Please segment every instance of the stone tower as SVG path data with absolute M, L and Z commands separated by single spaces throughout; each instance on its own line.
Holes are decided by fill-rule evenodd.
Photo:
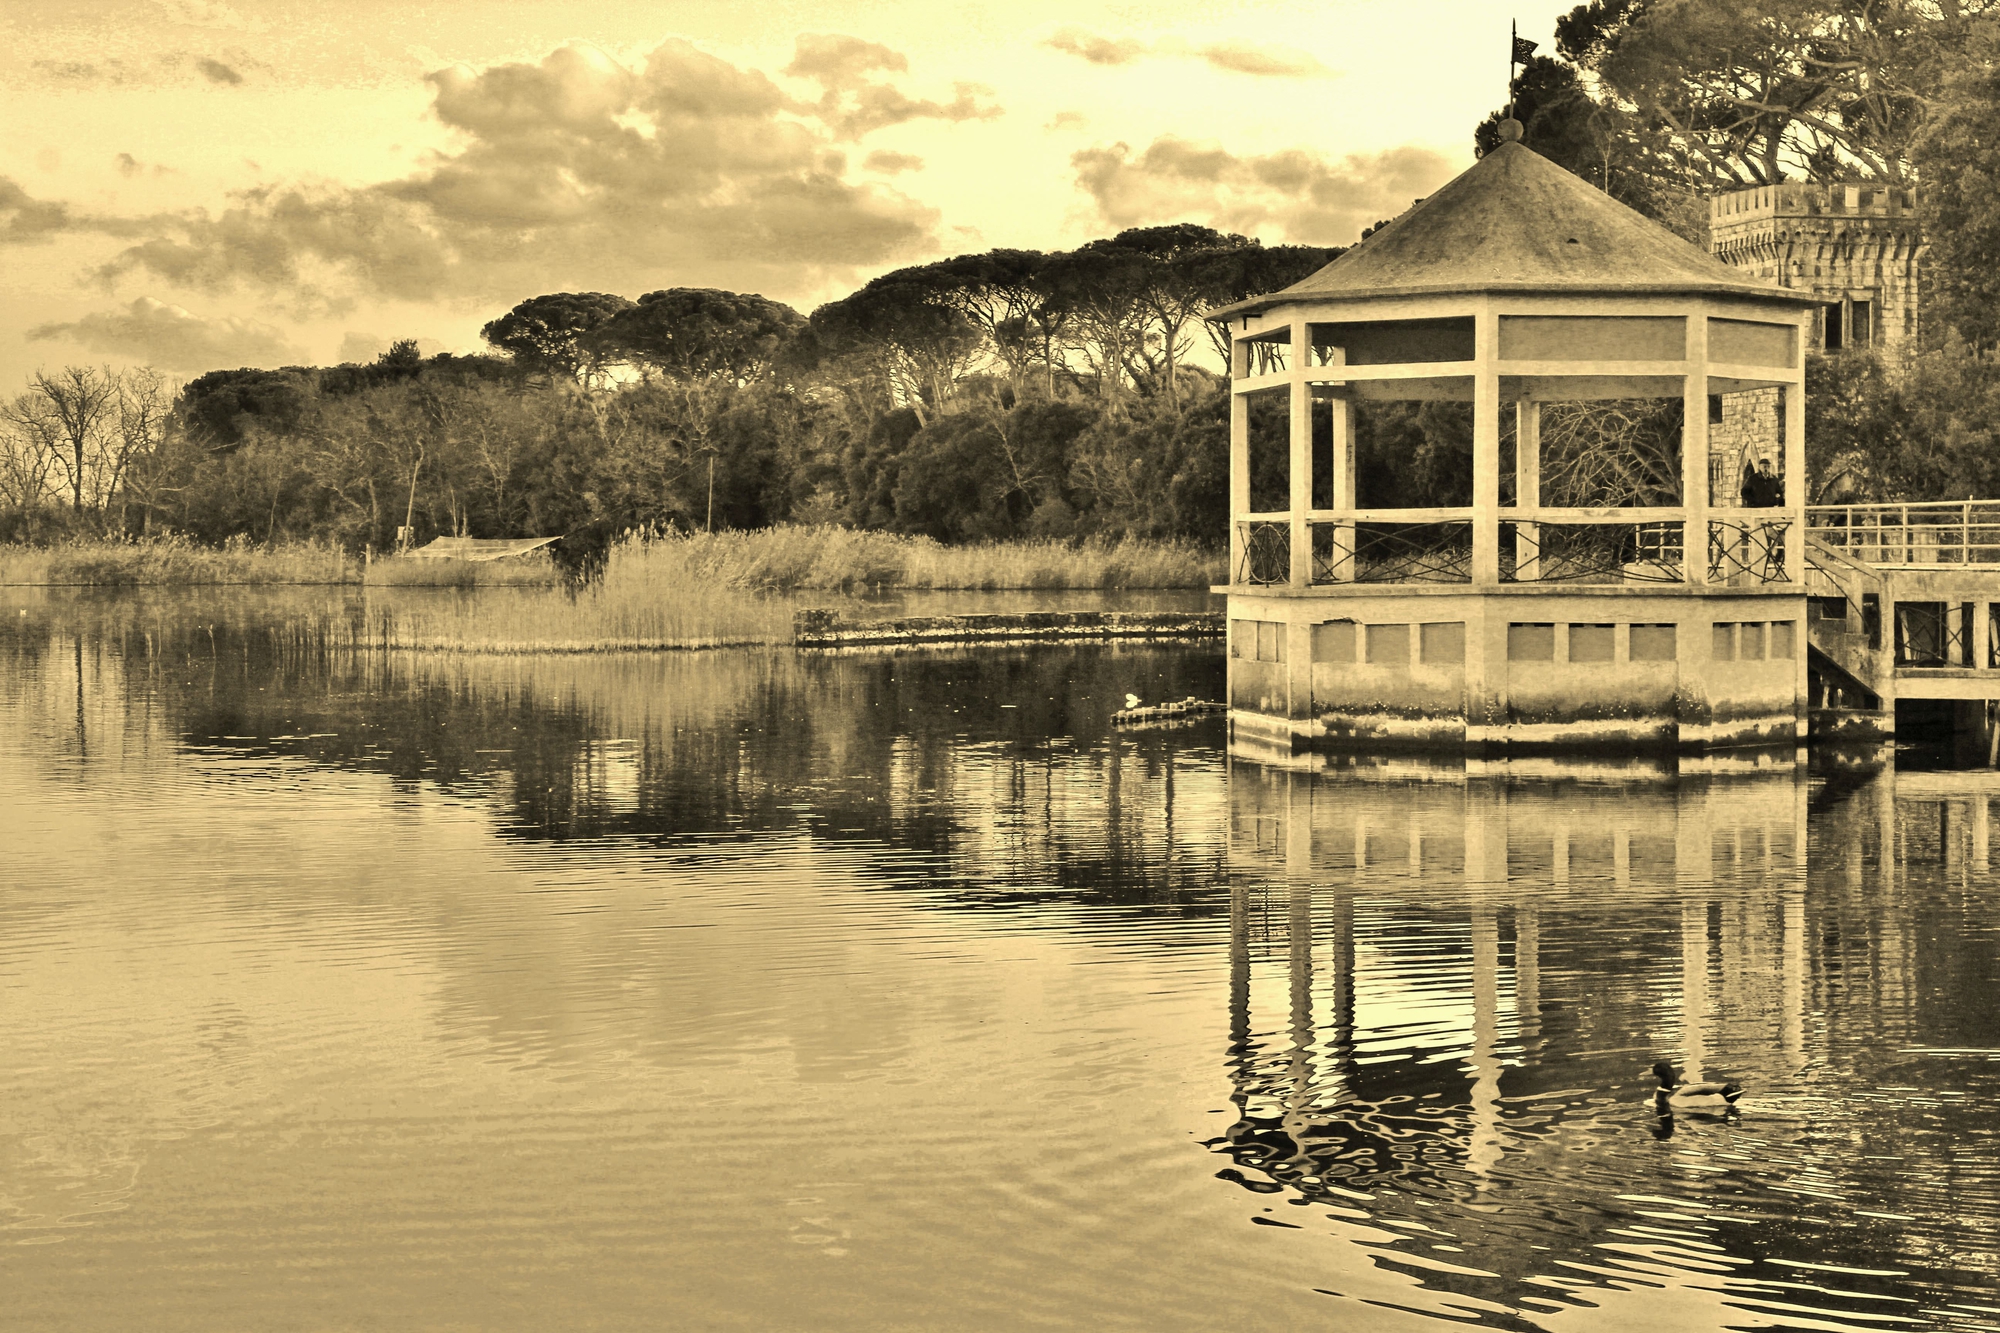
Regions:
M 1747 274 L 1817 298 L 1808 345 L 1817 352 L 1873 347 L 1894 354 L 1915 350 L 1919 332 L 1922 243 L 1915 218 L 1915 192 L 1911 187 L 1876 183 L 1829 184 L 1790 182 L 1729 192 L 1710 199 L 1710 244 L 1713 255 Z M 1772 390 L 1727 395 L 1711 406 L 1712 484 L 1720 489 L 1740 475 L 1745 462 L 1778 454 L 1781 440 L 1777 399 Z

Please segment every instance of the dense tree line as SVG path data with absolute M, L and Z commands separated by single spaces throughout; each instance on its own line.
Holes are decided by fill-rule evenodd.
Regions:
M 758 295 L 676 288 L 629 299 L 605 293 L 552 293 L 524 300 L 483 328 L 494 355 L 423 357 L 406 341 L 368 365 L 208 372 L 182 387 L 145 448 L 125 451 L 115 472 L 98 467 L 61 521 L 263 542 L 311 536 L 377 549 L 437 535 L 577 535 L 582 546 L 628 528 L 754 527 L 782 521 L 832 521 L 960 540 L 1025 535 L 1136 534 L 1217 540 L 1226 521 L 1227 397 L 1212 369 L 1227 337 L 1202 321 L 1205 309 L 1305 277 L 1339 252 L 1312 247 L 1272 247 L 1196 225 L 1135 229 L 1064 254 L 1001 250 L 897 270 L 806 316 Z M 41 471 L 0 493 L 17 536 L 48 529 L 72 491 L 63 462 L 13 431 L 9 456 L 42 458 Z M 59 406 L 65 395 L 38 387 L 15 405 Z

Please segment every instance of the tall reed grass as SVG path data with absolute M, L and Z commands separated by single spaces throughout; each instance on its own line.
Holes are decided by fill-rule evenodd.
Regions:
M 612 547 L 600 577 L 580 586 L 566 585 L 557 566 L 544 555 L 490 562 L 379 559 L 367 567 L 329 546 L 204 548 L 182 539 L 44 548 L 0 547 L 0 584 L 60 585 L 363 584 L 366 592 L 320 630 L 328 647 L 369 647 L 485 653 L 604 652 L 787 643 L 798 592 L 1162 589 L 1204 587 L 1222 576 L 1219 556 L 1183 543 L 1022 541 L 949 548 L 926 538 L 796 525 L 753 532 L 624 538 Z
M 948 547 L 929 538 L 823 526 L 782 526 L 752 531 L 626 539 L 612 551 L 612 567 L 622 566 L 624 575 L 672 588 L 690 582 L 750 590 L 814 590 L 847 591 L 893 588 L 927 590 L 1204 588 L 1225 578 L 1225 560 L 1218 552 L 1180 541 L 1090 539 L 1077 544 L 1039 538 Z
M 722 587 L 745 591 L 1148 589 L 1205 587 L 1224 578 L 1223 558 L 1214 551 L 1181 541 L 1091 539 L 1077 544 L 1040 538 L 949 547 L 927 538 L 825 526 L 783 525 L 769 529 L 708 534 L 626 537 L 610 551 L 603 581 L 613 598 L 635 605 L 646 597 L 678 597 L 692 587 Z M 173 535 L 137 541 L 97 540 L 42 547 L 0 546 L 0 584 L 128 586 L 194 584 L 364 583 L 384 587 L 557 589 L 565 580 L 561 569 L 543 552 L 489 562 L 384 558 L 366 564 L 331 544 L 304 542 L 265 547 L 238 540 L 213 548 Z
M 220 547 L 204 546 L 177 534 L 164 537 L 124 541 L 99 539 L 38 547 L 19 545 L 0 546 L 0 585 L 140 586 L 219 584 L 334 584 L 358 581 L 361 563 L 331 544 L 302 542 L 261 548 L 238 540 Z
M 463 588 L 492 587 L 559 587 L 566 577 L 544 551 L 492 562 L 385 558 L 366 562 L 329 543 L 300 542 L 263 546 L 236 540 L 219 547 L 204 546 L 178 534 L 130 541 L 97 539 L 39 547 L 20 545 L 0 545 L 0 585 L 135 587 L 219 584 L 355 584 Z
M 485 588 L 477 593 L 383 589 L 370 595 L 361 634 L 364 642 L 389 648 L 510 653 L 627 651 L 776 643 L 790 641 L 790 605 L 720 584 L 687 577 L 684 567 L 667 567 L 652 559 L 649 551 L 660 543 L 633 538 L 613 546 L 601 577 L 580 587 Z
M 469 589 L 484 588 L 560 588 L 568 578 L 545 551 L 539 550 L 497 560 L 475 561 L 451 559 L 381 558 L 368 563 L 363 580 L 370 587 L 419 587 Z

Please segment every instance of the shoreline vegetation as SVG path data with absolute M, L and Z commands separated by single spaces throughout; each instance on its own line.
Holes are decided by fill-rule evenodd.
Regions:
M 633 579 L 659 581 L 662 592 L 688 577 L 741 592 L 897 590 L 1204 589 L 1225 577 L 1219 553 L 1185 540 L 1133 538 L 1079 540 L 1025 538 L 949 546 L 929 538 L 828 525 L 792 525 L 708 534 L 630 534 L 611 545 L 600 581 L 608 584 Z M 450 588 L 556 588 L 568 582 L 562 568 L 541 552 L 494 561 L 433 560 L 384 556 L 369 561 L 322 542 L 205 546 L 177 535 L 162 538 L 0 546 L 0 586 L 130 587 L 200 585 L 350 585 Z
M 656 651 L 790 643 L 799 593 L 1205 589 L 1224 576 L 1221 554 L 1188 542 L 1138 539 L 1065 541 L 1028 539 L 949 547 L 928 538 L 823 526 L 787 525 L 754 531 L 662 536 L 632 535 L 614 543 L 598 576 L 575 584 L 544 554 L 484 563 L 387 558 L 365 562 L 325 544 L 206 548 L 180 538 L 130 543 L 102 542 L 40 548 L 0 547 L 0 585 L 103 588 L 330 585 L 379 590 L 340 636 L 356 648 L 506 654 Z

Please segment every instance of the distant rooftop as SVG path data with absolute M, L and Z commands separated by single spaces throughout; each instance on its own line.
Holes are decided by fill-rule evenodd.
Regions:
M 472 561 L 490 561 L 523 554 L 556 542 L 560 537 L 509 539 L 481 539 L 454 537 L 438 537 L 425 546 L 407 552 L 408 557 L 426 559 L 456 559 Z

